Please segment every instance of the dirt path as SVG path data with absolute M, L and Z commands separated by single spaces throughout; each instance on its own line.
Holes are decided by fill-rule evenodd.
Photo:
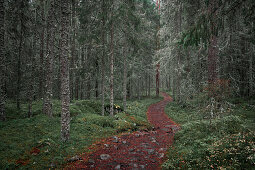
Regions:
M 78 168 L 91 169 L 99 169 L 103 170 L 110 169 L 152 169 L 150 170 L 160 169 L 160 165 L 164 159 L 165 154 L 168 146 L 172 144 L 174 132 L 179 129 L 179 126 L 168 118 L 164 111 L 164 107 L 173 99 L 165 93 L 162 93 L 165 99 L 159 102 L 160 103 L 153 104 L 148 108 L 147 115 L 149 122 L 155 126 L 155 130 L 147 132 L 145 131 L 137 131 L 133 133 L 129 134 L 125 134 L 119 137 L 115 136 L 111 138 L 105 140 L 93 145 L 94 147 L 99 148 L 94 152 L 89 154 L 83 155 L 81 160 L 74 163 L 72 167 Z

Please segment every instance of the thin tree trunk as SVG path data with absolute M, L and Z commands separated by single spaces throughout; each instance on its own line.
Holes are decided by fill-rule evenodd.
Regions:
M 177 61 L 176 65 L 177 63 L 177 69 L 176 84 L 176 98 L 177 102 L 180 102 L 181 98 L 181 86 L 180 88 L 181 84 L 181 79 L 180 75 L 181 76 L 180 72 L 181 56 L 181 50 L 179 46 L 178 48 Z M 180 8 L 178 18 L 179 16 L 177 23 L 178 21 L 178 34 L 181 33 L 182 29 L 182 5 L 180 2 Z
M 54 16 L 54 8 L 55 8 L 53 0 L 51 0 L 50 3 L 50 7 L 47 20 L 48 20 L 47 29 L 47 40 L 46 65 L 46 71 L 45 90 L 44 104 L 43 108 L 43 112 L 50 117 L 52 117 L 53 113 L 52 112 L 52 99 L 53 93 L 52 95 L 53 81 L 53 71 L 54 53 L 54 39 L 55 35 Z
M 6 121 L 5 106 L 5 89 L 4 91 L 5 83 L 5 57 L 4 50 L 5 46 L 4 41 L 4 37 L 5 31 L 4 27 L 5 21 L 4 0 L 0 0 L 0 120 L 4 121 L 5 119 Z
M 45 37 L 44 39 L 45 33 L 45 23 L 44 6 L 44 0 L 42 0 L 40 1 L 41 11 L 42 25 L 42 29 L 40 39 L 40 73 L 41 75 L 39 79 L 39 97 L 42 98 L 44 93 L 44 87 L 43 83 L 44 79 L 44 67 L 43 69 L 44 63 L 44 43 L 45 43 L 44 41 Z
M 209 84 L 213 84 L 216 80 L 218 76 L 217 69 L 217 62 L 218 58 L 217 54 L 218 50 L 217 43 L 217 37 L 215 35 L 211 35 L 211 36 L 208 49 L 208 82 Z M 209 9 L 211 13 L 213 10 L 217 5 L 217 4 L 216 0 L 213 0 L 211 3 Z M 213 22 L 211 24 L 211 29 L 212 33 L 214 33 L 216 25 L 215 21 Z M 214 13 L 213 18 L 215 20 L 215 15 Z
M 149 75 L 149 80 L 148 91 L 148 95 L 150 98 L 151 94 L 151 77 L 149 73 L 148 77 Z
M 111 74 L 110 91 L 111 91 L 110 94 L 111 92 L 110 97 L 110 115 L 113 116 L 114 112 L 113 114 L 114 110 L 113 108 L 114 98 L 114 88 L 113 90 L 114 82 L 114 21 L 112 18 L 111 33 L 111 62 L 110 66 Z M 112 9 L 113 7 L 112 12 L 112 16 L 113 18 L 114 2 L 113 0 L 112 2 L 112 7 L 113 5 Z
M 60 48 L 62 48 L 60 58 L 61 56 L 61 99 L 62 103 L 61 120 L 61 140 L 65 142 L 69 140 L 70 136 L 70 97 L 69 76 L 69 39 L 70 31 L 69 33 L 70 19 L 70 1 L 68 0 L 64 0 L 59 4 L 61 7 L 62 12 L 61 21 L 62 25 L 61 32 L 61 44 Z
M 160 75 L 159 71 L 160 65 L 159 62 L 156 66 L 156 97 L 159 97 L 159 88 L 160 82 L 159 84 L 160 80 Z
M 22 29 L 21 27 L 21 32 L 20 36 L 19 47 L 18 57 L 17 70 L 17 88 L 16 92 L 17 96 L 16 99 L 17 109 L 21 110 L 20 109 L 20 99 L 21 83 L 21 58 L 22 48 L 23 36 Z M 22 18 L 21 20 L 21 23 L 23 22 Z M 24 24 L 22 24 L 20 24 L 22 25 Z
M 101 84 L 102 96 L 101 95 L 102 108 L 101 112 L 103 112 L 100 114 L 104 115 L 105 114 L 104 111 L 105 113 L 104 104 L 104 99 L 105 89 L 104 85 L 105 73 L 105 68 L 104 70 L 105 62 L 104 60 L 105 56 L 105 1 L 103 0 L 102 3 L 102 15 L 103 13 L 102 20 L 102 44 L 103 48 L 102 55 L 101 72 L 101 82 L 102 80 Z
M 126 110 L 126 106 L 127 102 L 126 104 L 127 94 L 127 70 L 126 59 L 126 55 L 124 51 L 124 47 L 122 48 L 124 60 L 123 71 L 124 69 L 123 78 L 123 105 L 124 111 Z
M 252 97 L 253 95 L 253 56 L 254 55 L 250 54 L 249 67 L 249 96 Z M 253 49 L 254 49 L 254 45 L 252 44 L 250 45 L 253 45 Z

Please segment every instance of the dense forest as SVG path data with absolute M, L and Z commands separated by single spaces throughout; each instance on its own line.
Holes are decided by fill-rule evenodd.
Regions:
M 100 0 L 0 0 L 0 169 L 25 169 L 74 168 L 97 169 L 220 169 L 251 169 L 255 167 L 255 27 L 255 0 Z

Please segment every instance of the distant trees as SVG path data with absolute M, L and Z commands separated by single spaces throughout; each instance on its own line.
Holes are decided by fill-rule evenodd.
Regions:
M 244 1 L 241 0 L 233 1 L 228 0 L 223 2 L 215 0 L 209 1 L 193 1 L 189 0 L 185 1 L 174 0 L 172 1 L 163 1 L 161 17 L 162 26 L 161 31 L 161 41 L 160 60 L 166 64 L 162 68 L 162 76 L 166 77 L 170 75 L 171 83 L 170 87 L 176 101 L 183 103 L 194 95 L 198 94 L 211 84 L 208 90 L 213 90 L 216 86 L 220 86 L 217 80 L 229 80 L 232 91 L 232 95 L 246 97 L 251 96 L 250 92 L 254 94 L 253 90 L 255 83 L 253 78 L 254 72 L 253 66 L 254 64 L 254 54 L 254 42 L 251 37 L 254 37 L 254 21 L 255 15 L 254 8 L 255 2 L 250 0 Z M 181 19 L 182 30 L 178 29 L 180 25 L 175 23 Z M 166 80 L 162 79 L 161 83 L 166 84 Z
M 69 139 L 70 117 L 69 107 L 71 100 L 90 99 L 101 99 L 102 105 L 102 114 L 105 115 L 105 106 L 110 104 L 110 114 L 114 115 L 114 99 L 123 99 L 124 108 L 126 108 L 126 102 L 128 98 L 140 98 L 151 94 L 151 88 L 155 86 L 155 59 L 154 59 L 158 17 L 156 13 L 154 0 L 143 0 L 139 1 L 129 0 L 119 1 L 121 0 L 107 1 L 94 0 L 70 1 L 50 0 L 30 1 L 26 0 L 22 1 L 9 0 L 11 1 L 1 1 L 1 30 L 0 53 L 1 61 L 0 103 L 1 119 L 4 119 L 4 104 L 5 98 L 16 101 L 17 108 L 23 110 L 23 104 L 28 103 L 28 117 L 33 116 L 32 104 L 34 100 L 43 100 L 42 112 L 50 117 L 55 116 L 53 102 L 54 99 L 62 99 L 62 119 L 61 117 L 62 128 L 61 137 L 64 142 Z

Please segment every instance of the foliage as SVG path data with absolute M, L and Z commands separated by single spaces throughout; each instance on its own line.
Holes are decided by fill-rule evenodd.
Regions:
M 146 113 L 148 105 L 157 101 L 160 99 L 146 99 L 138 102 L 134 101 L 128 101 L 126 106 L 132 106 L 127 113 L 118 113 L 113 117 L 100 115 L 101 105 L 98 101 L 81 100 L 73 101 L 70 110 L 72 115 L 71 126 L 71 132 L 70 141 L 66 143 L 61 143 L 59 134 L 60 126 L 60 120 L 59 115 L 61 106 L 58 100 L 53 100 L 54 110 L 54 117 L 52 118 L 42 114 L 41 110 L 42 102 L 33 102 L 33 108 L 34 112 L 33 117 L 27 118 L 26 110 L 27 105 L 22 103 L 20 111 L 14 109 L 14 104 L 9 101 L 7 103 L 7 109 L 8 121 L 4 122 L 0 122 L 0 134 L 2 142 L 0 146 L 0 169 L 13 169 L 17 168 L 32 169 L 60 168 L 62 164 L 66 163 L 66 159 L 83 152 L 90 152 L 86 148 L 99 139 L 112 136 L 122 132 L 127 132 L 139 129 L 151 128 L 146 119 Z
M 254 130 L 254 125 L 255 123 L 252 116 L 254 112 L 254 108 L 251 107 L 245 110 L 243 108 L 247 103 L 238 104 L 231 112 L 220 117 L 209 120 L 204 118 L 204 113 L 197 112 L 197 107 L 182 108 L 173 102 L 166 107 L 166 113 L 175 121 L 182 124 L 181 130 L 176 133 L 174 146 L 168 149 L 168 160 L 162 165 L 163 169 L 239 169 L 241 168 L 248 169 L 254 166 L 254 149 L 255 145 Z

